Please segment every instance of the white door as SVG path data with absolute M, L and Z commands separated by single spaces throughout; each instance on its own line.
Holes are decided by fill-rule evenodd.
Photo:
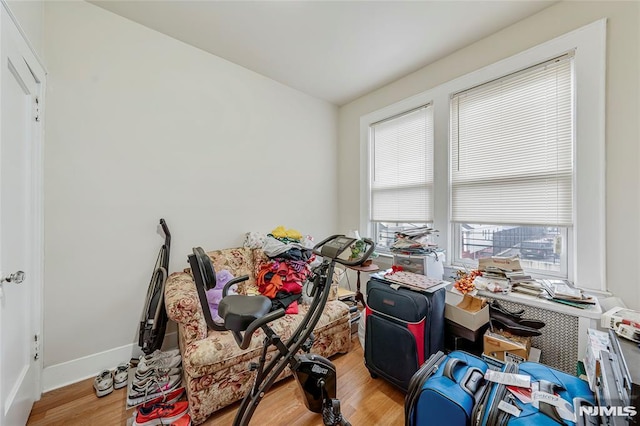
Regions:
M 26 423 L 34 401 L 40 397 L 40 380 L 41 364 L 38 343 L 41 326 L 42 241 L 41 152 L 41 119 L 38 106 L 44 73 L 2 3 L 0 10 L 0 58 L 1 62 L 0 75 L 0 268 L 3 280 L 0 291 L 0 426 L 18 426 Z M 19 283 L 18 271 L 24 271 L 24 280 Z

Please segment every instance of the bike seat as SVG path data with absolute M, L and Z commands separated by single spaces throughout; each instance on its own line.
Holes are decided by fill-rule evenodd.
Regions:
M 231 331 L 241 332 L 246 330 L 251 323 L 263 317 L 269 313 L 272 307 L 272 303 L 270 299 L 264 296 L 229 295 L 223 298 L 219 305 L 218 310 L 219 315 L 224 319 L 225 328 Z

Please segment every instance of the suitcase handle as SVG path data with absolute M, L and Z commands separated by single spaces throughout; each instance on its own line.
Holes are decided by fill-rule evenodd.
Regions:
M 484 373 L 478 367 L 470 367 L 460 382 L 456 380 L 453 374 L 454 368 L 458 365 L 468 365 L 466 361 L 458 358 L 450 358 L 445 365 L 443 372 L 443 376 L 458 384 L 461 388 L 475 399 L 475 395 L 482 385 L 484 377 Z
M 456 365 L 462 363 L 462 365 L 467 365 L 467 364 L 464 360 L 457 358 L 450 358 L 445 365 L 443 372 L 443 376 L 447 377 L 449 379 L 454 382 L 456 382 L 456 381 L 453 375 L 453 371 Z

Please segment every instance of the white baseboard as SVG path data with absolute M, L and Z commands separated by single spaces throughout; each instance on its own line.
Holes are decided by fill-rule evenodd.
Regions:
M 142 353 L 138 345 L 133 343 L 105 351 L 44 368 L 42 374 L 42 393 L 57 389 L 90 378 L 97 376 L 102 370 L 107 369 L 113 370 L 118 364 L 128 361 L 133 358 L 138 358 Z M 177 347 L 177 332 L 165 334 L 162 348 L 164 350 Z

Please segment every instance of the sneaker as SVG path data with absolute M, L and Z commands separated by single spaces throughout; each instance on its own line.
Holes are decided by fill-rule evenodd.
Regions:
M 158 377 L 151 377 L 142 382 L 133 382 L 129 394 L 130 399 L 134 399 L 160 393 L 164 393 L 176 389 L 181 382 L 181 376 L 177 375 L 172 376 Z
M 112 393 L 114 388 L 113 383 L 113 378 L 112 374 L 110 370 L 104 370 L 94 379 L 94 388 L 97 396 L 102 397 Z
M 114 389 L 118 389 L 122 388 L 126 386 L 128 381 L 128 377 L 129 363 L 122 363 L 117 366 L 113 374 Z
M 171 368 L 167 369 L 161 368 L 150 368 L 145 371 L 141 372 L 141 371 L 137 369 L 134 376 L 134 380 L 138 382 L 142 382 L 146 379 L 152 377 L 158 377 L 176 375 L 180 375 L 182 371 L 180 368 Z
M 150 369 L 167 369 L 174 368 L 178 367 L 181 363 L 181 357 L 178 353 L 178 355 L 172 355 L 153 357 L 140 357 L 137 368 L 137 372 L 140 372 L 140 374 L 144 374 Z
M 169 392 L 164 395 L 151 400 L 143 404 L 143 407 L 149 408 L 151 406 L 162 402 L 170 404 L 179 401 L 185 393 L 185 389 L 186 388 L 182 387 Z
M 174 404 L 160 403 L 146 408 L 144 407 L 140 407 L 137 412 L 133 425 L 134 426 L 144 426 L 167 425 L 176 421 L 185 416 L 189 406 L 188 402 L 182 401 Z
M 180 355 L 179 349 L 172 349 L 174 350 L 163 351 L 157 350 L 147 355 L 140 356 L 139 359 L 141 361 L 148 362 L 157 359 L 168 358 L 172 358 Z
M 170 426 L 191 426 L 192 424 L 189 414 L 185 414 L 180 418 L 172 423 L 171 424 Z

